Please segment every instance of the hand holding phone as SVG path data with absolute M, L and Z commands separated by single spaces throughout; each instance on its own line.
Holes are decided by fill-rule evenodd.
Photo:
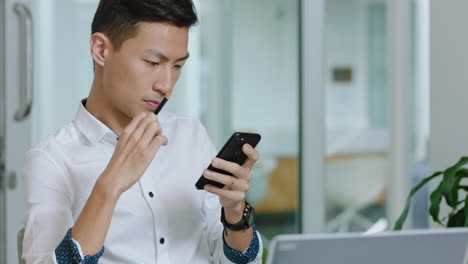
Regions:
M 217 158 L 243 165 L 247 158 L 247 156 L 243 153 L 242 148 L 244 144 L 250 144 L 254 149 L 261 139 L 260 135 L 255 133 L 235 132 L 229 139 L 218 154 Z M 215 181 L 209 180 L 202 175 L 199 179 L 195 185 L 197 189 L 202 190 L 206 184 L 210 184 L 220 188 L 224 188 L 224 185 Z M 223 170 L 215 168 L 210 164 L 208 169 L 219 173 L 232 176 L 232 174 Z

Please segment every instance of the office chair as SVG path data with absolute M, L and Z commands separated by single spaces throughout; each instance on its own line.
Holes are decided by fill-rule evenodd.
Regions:
M 327 163 L 326 182 L 327 180 L 327 203 L 332 206 L 343 211 L 336 216 L 327 223 L 326 228 L 327 232 L 350 232 L 353 225 L 363 231 L 373 227 L 375 223 L 359 212 L 361 210 L 379 202 L 386 189 L 387 157 L 381 154 L 373 154 L 369 153 L 365 154 L 359 153 L 347 155 L 330 159 Z M 381 218 L 381 224 L 385 220 Z
M 20 229 L 17 235 L 17 243 L 18 259 L 18 263 L 21 264 L 26 264 L 26 261 L 21 258 L 22 256 L 23 247 L 23 243 L 25 228 L 21 228 L 23 229 Z

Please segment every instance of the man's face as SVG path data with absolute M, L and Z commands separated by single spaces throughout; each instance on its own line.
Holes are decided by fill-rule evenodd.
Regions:
M 122 44 L 120 50 L 116 51 L 111 48 L 103 68 L 103 92 L 112 108 L 131 118 L 143 111 L 149 111 L 154 112 L 158 105 L 163 99 L 173 88 L 181 73 L 181 68 L 185 62 L 188 56 L 187 48 L 188 44 L 188 28 L 181 28 L 165 23 L 141 23 L 139 27 L 138 34 L 134 37 L 127 40 Z

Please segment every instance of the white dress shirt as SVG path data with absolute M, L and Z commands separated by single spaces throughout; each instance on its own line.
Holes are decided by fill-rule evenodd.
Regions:
M 220 218 L 221 205 L 217 196 L 195 188 L 194 184 L 217 153 L 203 126 L 197 120 L 168 113 L 161 112 L 158 117 L 164 135 L 168 137 L 168 145 L 161 147 L 141 179 L 121 196 L 117 203 L 104 245 L 106 250 L 98 262 L 103 264 L 122 263 L 148 264 L 153 263 L 175 264 L 188 263 L 231 263 L 223 254 L 223 228 Z M 48 137 L 27 152 L 23 172 L 25 187 L 27 209 L 25 219 L 25 234 L 23 242 L 23 257 L 27 263 L 56 263 L 54 251 L 77 219 L 85 204 L 97 179 L 104 170 L 110 160 L 118 141 L 117 135 L 95 117 L 80 103 L 75 119 L 62 128 L 54 135 Z M 261 263 L 262 243 L 260 236 L 260 250 L 254 263 Z

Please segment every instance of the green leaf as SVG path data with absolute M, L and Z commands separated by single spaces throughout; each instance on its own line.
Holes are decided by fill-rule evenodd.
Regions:
M 416 186 L 411 190 L 406 202 L 405 208 L 404 210 L 396 222 L 394 228 L 394 230 L 401 230 L 406 219 L 408 215 L 411 204 L 411 202 L 412 198 L 417 191 L 434 178 L 442 174 L 443 173 L 439 171 L 428 177 L 424 179 Z
M 464 226 L 467 227 L 468 227 L 468 195 L 467 193 L 465 200 L 464 208 L 465 216 L 465 221 Z
M 441 191 L 448 205 L 453 208 L 456 206 L 457 198 L 458 195 L 457 192 L 453 192 L 454 188 L 457 184 L 458 179 L 464 176 L 465 171 L 462 167 L 468 163 L 468 157 L 462 157 L 456 164 L 449 168 L 444 171 L 444 175 L 441 184 Z M 461 176 L 457 177 L 457 173 L 461 173 Z
M 264 248 L 263 251 L 262 259 L 262 263 L 265 264 L 267 260 L 268 253 L 268 249 L 266 248 Z
M 446 194 L 450 196 L 451 196 L 452 202 L 453 203 L 450 207 L 453 209 L 451 210 L 455 210 L 457 209 L 458 201 L 458 191 L 460 184 L 461 181 L 463 177 L 462 176 L 468 173 L 466 170 L 467 169 L 461 169 L 455 173 L 455 179 L 451 188 L 451 190 L 449 194 Z
M 461 186 L 457 187 L 460 189 L 468 192 L 468 186 L 463 185 Z
M 449 218 L 448 220 L 447 227 L 463 227 L 465 223 L 465 213 L 463 209 L 461 210 L 460 210 Z
M 439 219 L 438 217 L 440 209 L 440 204 L 442 200 L 442 196 L 443 196 L 441 189 L 442 183 L 442 181 L 437 188 L 431 193 L 430 198 L 430 205 L 429 212 L 433 220 L 441 225 L 443 225 Z
M 445 197 L 447 204 L 454 209 L 456 206 L 457 199 L 456 199 L 458 195 L 454 195 L 453 189 L 457 182 L 458 178 L 466 176 L 467 169 L 462 168 L 468 161 L 468 157 L 462 157 L 455 165 L 449 168 L 444 171 L 444 175 L 442 180 L 438 187 L 431 193 L 430 198 L 430 207 L 429 212 L 433 220 L 443 226 L 444 224 L 439 220 L 440 204 L 442 200 L 442 197 Z M 456 176 L 458 171 L 459 177 Z

